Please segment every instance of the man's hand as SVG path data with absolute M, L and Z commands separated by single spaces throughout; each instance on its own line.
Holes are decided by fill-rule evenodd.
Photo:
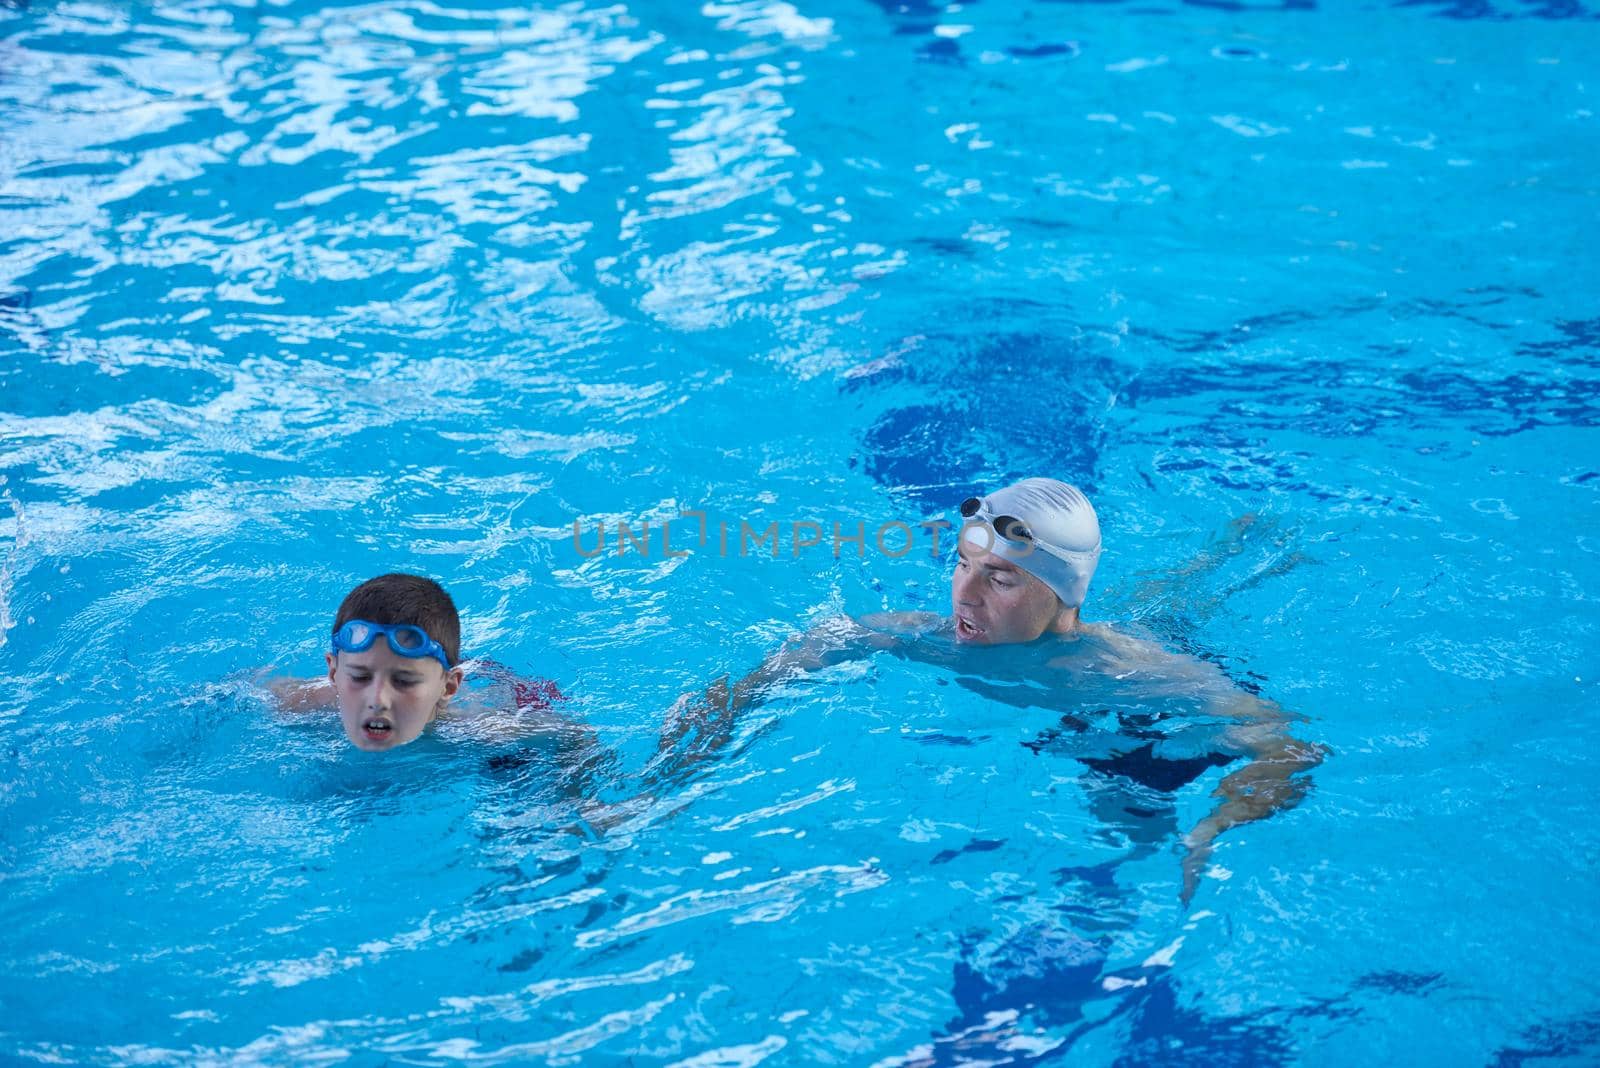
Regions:
M 700 695 L 685 694 L 677 700 L 666 715 L 658 746 L 658 757 L 674 751 L 684 755 L 691 751 L 697 759 L 725 745 L 731 733 L 734 717 L 728 679 L 724 677 L 715 681 Z
M 1296 776 L 1320 764 L 1328 750 L 1322 746 L 1297 740 L 1286 734 L 1274 735 L 1274 744 L 1262 747 L 1252 762 L 1222 779 L 1212 796 L 1224 799 L 1214 811 L 1200 821 L 1184 838 L 1183 878 L 1180 899 L 1185 906 L 1189 903 L 1212 854 L 1214 839 L 1224 831 L 1244 823 L 1260 820 L 1298 804 L 1308 792 L 1310 780 Z

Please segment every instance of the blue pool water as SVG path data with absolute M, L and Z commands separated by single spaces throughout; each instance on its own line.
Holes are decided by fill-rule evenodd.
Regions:
M 1596 701 L 1600 504 L 1596 9 L 1575 0 L 1260 4 L 730 0 L 689 5 L 0 1 L 0 1060 L 23 1063 L 1260 1064 L 1582 1064 L 1600 1059 Z M 690 509 L 735 526 L 913 523 L 944 515 L 968 493 L 1032 473 L 1073 479 L 1096 501 L 1107 546 L 1085 614 L 1158 636 L 1305 716 L 1296 733 L 1331 750 L 1299 808 L 1224 834 L 1193 902 L 1179 902 L 1179 836 L 1208 811 L 1221 768 L 1165 789 L 1091 770 L 1121 743 L 1085 680 L 1086 731 L 1062 731 L 1060 710 L 997 700 L 983 660 L 949 668 L 879 657 L 794 684 L 746 720 L 723 758 L 651 788 L 643 775 L 669 707 L 832 613 L 944 606 L 949 555 L 818 549 L 663 557 L 658 524 Z M 608 753 L 576 797 L 553 756 L 441 731 L 385 757 L 357 753 L 330 719 L 285 720 L 255 685 L 262 670 L 315 674 L 336 602 L 356 580 L 393 568 L 439 576 L 464 610 L 466 651 L 557 682 Z M 652 555 L 576 552 L 572 523 L 655 523 Z M 1178 705 L 1151 703 L 1167 747 L 1188 752 Z M 602 833 L 583 829 L 595 800 L 621 815 Z

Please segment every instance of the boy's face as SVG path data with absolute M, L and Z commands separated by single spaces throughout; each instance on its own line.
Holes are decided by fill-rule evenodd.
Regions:
M 958 548 L 960 557 L 952 577 L 952 611 L 956 624 L 956 637 L 960 642 L 978 645 L 993 645 L 1030 642 L 1040 637 L 1054 622 L 1061 609 L 1061 602 L 1047 585 L 1014 564 L 964 540 Z
M 385 641 L 377 641 L 361 652 L 344 651 L 327 654 L 328 676 L 333 687 L 343 728 L 349 740 L 361 750 L 385 751 L 415 740 L 458 690 L 463 676 L 460 666 L 446 671 L 434 657 L 409 658 L 395 654 Z

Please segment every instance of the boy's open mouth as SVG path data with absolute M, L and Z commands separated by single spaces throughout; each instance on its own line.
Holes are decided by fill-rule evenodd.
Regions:
M 379 718 L 371 718 L 363 723 L 363 729 L 368 738 L 379 739 L 384 739 L 392 732 L 393 726 L 389 721 Z

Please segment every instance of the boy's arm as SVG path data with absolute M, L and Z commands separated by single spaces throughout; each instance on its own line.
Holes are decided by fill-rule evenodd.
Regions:
M 764 701 L 774 687 L 793 678 L 885 649 L 939 618 L 929 613 L 895 612 L 873 614 L 856 619 L 845 615 L 831 618 L 787 642 L 746 676 L 731 684 L 726 676 L 713 682 L 702 695 L 681 698 L 669 713 L 658 743 L 657 760 L 687 745 L 697 759 L 726 746 L 739 713 Z

